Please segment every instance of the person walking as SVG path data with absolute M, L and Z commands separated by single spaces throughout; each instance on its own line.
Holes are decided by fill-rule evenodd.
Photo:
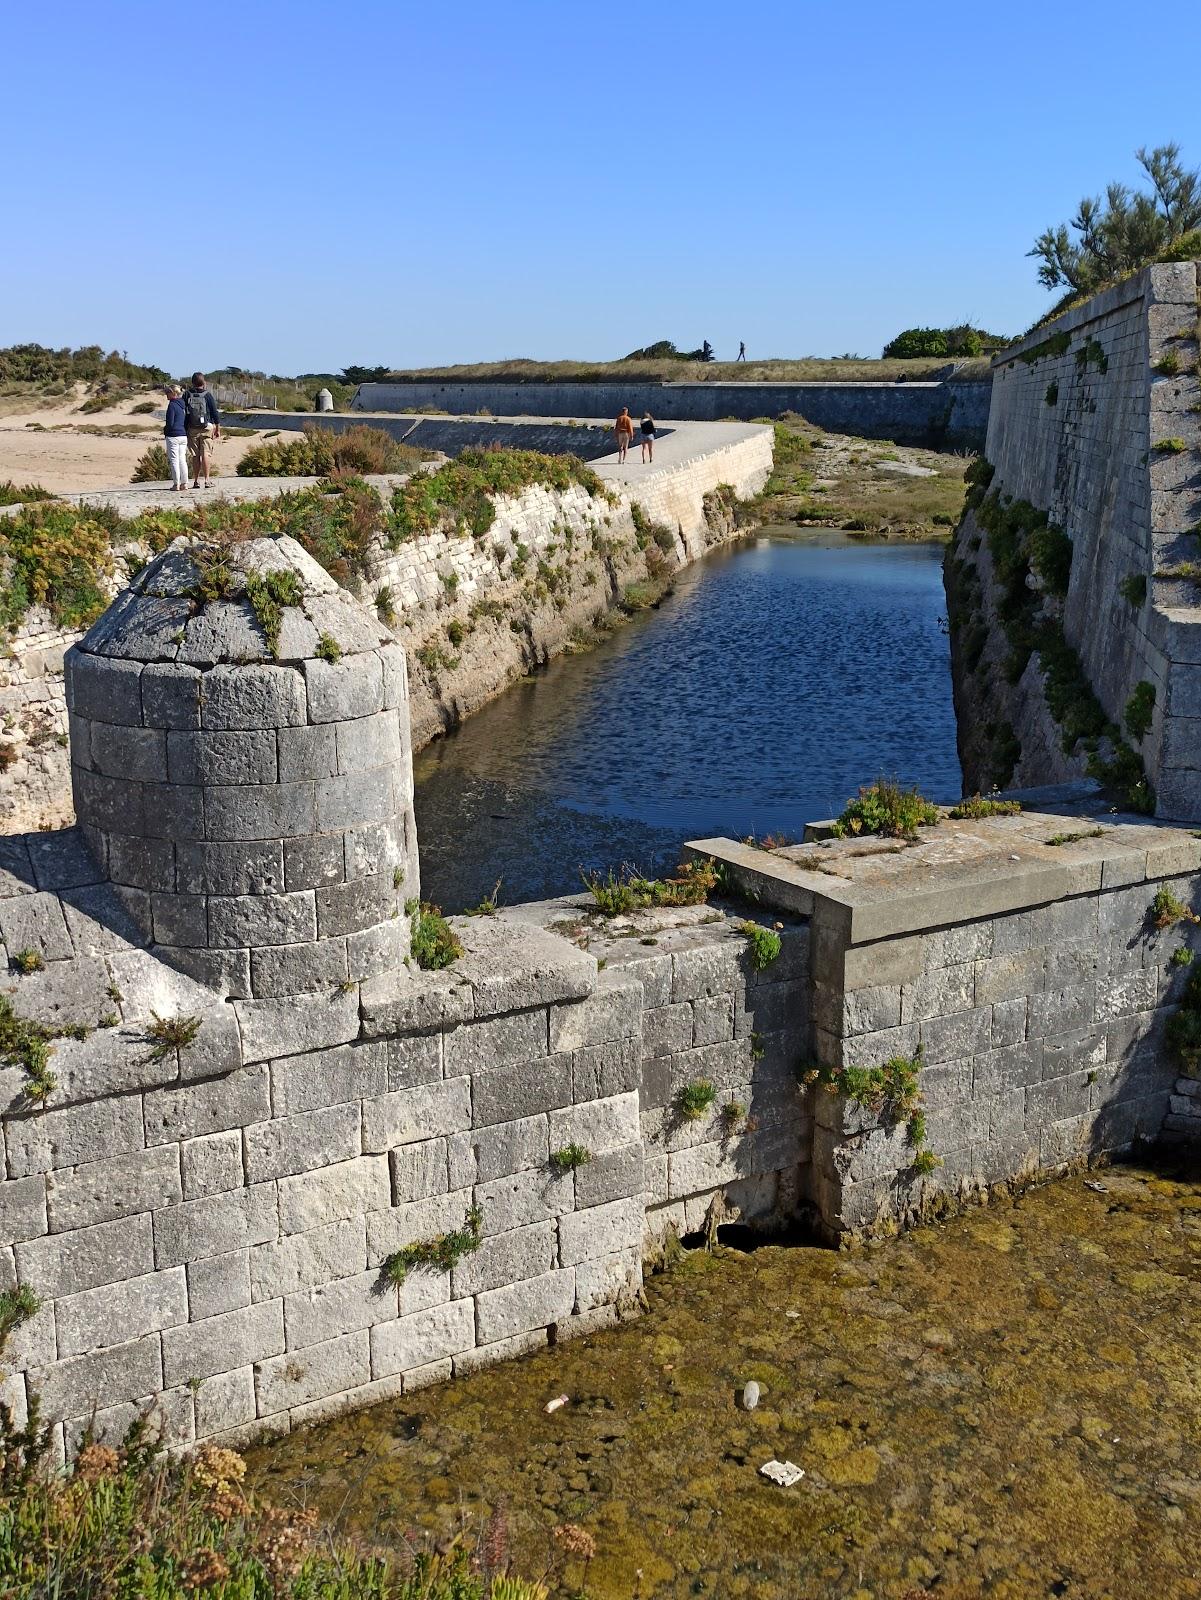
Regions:
M 211 452 L 213 444 L 220 439 L 220 419 L 214 396 L 207 390 L 205 375 L 200 372 L 195 372 L 184 400 L 186 420 L 187 454 L 189 469 L 193 478 L 193 488 L 199 488 L 201 475 L 205 481 L 205 488 L 211 487 Z
M 643 415 L 640 423 L 641 441 L 641 458 L 643 463 L 653 462 L 653 449 L 656 431 L 654 419 L 648 409 Z
M 735 361 L 745 361 L 746 357 L 746 347 L 744 341 L 740 341 L 738 354 Z
M 627 407 L 623 407 L 616 420 L 614 428 L 619 464 L 625 464 L 628 448 L 634 435 L 634 427 Z
M 172 384 L 166 390 L 168 400 L 164 430 L 165 445 L 170 473 L 172 490 L 180 492 L 186 491 L 188 474 L 186 413 L 181 386 Z

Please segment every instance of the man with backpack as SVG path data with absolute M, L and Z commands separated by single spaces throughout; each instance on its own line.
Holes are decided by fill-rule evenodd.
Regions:
M 188 465 L 193 478 L 193 488 L 199 488 L 201 475 L 205 480 L 205 487 L 210 488 L 210 455 L 212 443 L 220 439 L 220 419 L 215 400 L 207 388 L 204 373 L 195 372 L 184 399 Z

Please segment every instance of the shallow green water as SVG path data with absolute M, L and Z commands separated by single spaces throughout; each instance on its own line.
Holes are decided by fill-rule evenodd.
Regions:
M 567 1521 L 587 1527 L 597 1542 L 586 1585 L 592 1597 L 684 1596 L 898 1600 L 910 1593 L 945 1599 L 1191 1600 L 1201 1596 L 1201 1359 L 1196 1352 L 1201 1290 L 1201 1183 L 1131 1168 L 1091 1175 L 1041 1187 L 872 1249 L 845 1254 L 799 1247 L 695 1255 L 648 1284 L 649 1314 L 627 1326 L 300 1433 L 250 1454 L 265 1491 L 278 1500 L 300 1495 L 371 1544 L 397 1544 L 409 1530 L 437 1537 L 478 1528 L 498 1502 L 506 1503 L 515 1562 L 528 1573 L 553 1568 L 557 1594 L 573 1594 L 585 1576 L 578 1562 L 563 1568 L 552 1530 Z M 805 1479 L 785 1491 L 757 1473 L 773 1455 L 804 1467 Z M 754 1413 L 736 1407 L 737 1386 L 755 1377 L 765 1393 Z M 563 1391 L 571 1404 L 547 1416 L 544 1402 Z

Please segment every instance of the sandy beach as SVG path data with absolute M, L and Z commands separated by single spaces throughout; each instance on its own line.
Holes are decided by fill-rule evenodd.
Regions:
M 79 408 L 86 397 L 86 387 L 78 384 L 76 394 L 45 400 L 30 396 L 0 397 L 0 482 L 11 479 L 18 484 L 34 483 L 54 492 L 81 492 L 94 489 L 112 489 L 128 484 L 137 462 L 151 444 L 162 441 L 165 398 L 160 391 L 147 390 L 102 411 L 84 414 Z M 221 440 L 216 448 L 216 476 L 231 476 L 243 454 L 263 437 L 258 434 Z M 133 407 L 148 401 L 155 403 L 155 414 L 133 415 Z

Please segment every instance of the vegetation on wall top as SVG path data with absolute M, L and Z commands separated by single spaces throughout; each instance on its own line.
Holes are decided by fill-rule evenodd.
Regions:
M 1137 191 L 1119 182 L 1109 183 L 1104 197 L 1084 197 L 1071 221 L 1043 230 L 1028 253 L 1039 260 L 1038 277 L 1047 288 L 1067 287 L 1072 297 L 1090 295 L 1116 279 L 1152 261 L 1201 257 L 1201 171 L 1183 167 L 1178 144 L 1171 143 L 1150 149 L 1140 148 L 1135 154 L 1151 188 Z
M 970 358 L 990 354 L 1005 347 L 1011 341 L 1005 336 L 993 334 L 966 323 L 943 328 L 913 327 L 902 331 L 884 346 L 882 353 L 883 359 L 910 359 L 926 357 Z

